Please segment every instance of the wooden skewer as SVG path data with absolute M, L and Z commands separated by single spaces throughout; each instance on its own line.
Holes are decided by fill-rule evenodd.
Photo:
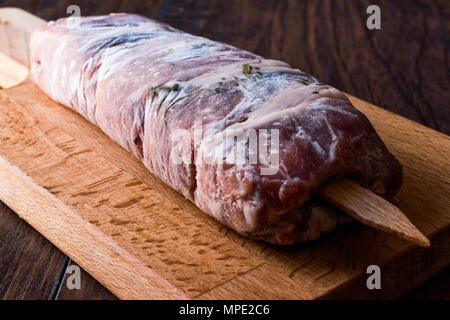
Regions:
M 402 211 L 386 200 L 355 182 L 349 179 L 344 178 L 330 181 L 319 190 L 319 194 L 325 199 L 354 218 L 365 224 L 385 232 L 392 233 L 416 243 L 424 247 L 430 247 L 430 240 L 417 229 L 405 215 Z

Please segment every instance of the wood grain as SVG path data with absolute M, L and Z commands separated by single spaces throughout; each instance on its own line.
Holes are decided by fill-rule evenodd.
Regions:
M 30 16 L 24 15 L 23 11 L 16 8 L 2 8 L 2 15 L 0 21 L 0 48 L 2 48 L 2 53 L 10 57 L 12 57 L 23 65 L 28 67 L 30 59 L 28 45 L 31 32 L 37 28 L 45 24 L 45 21 L 35 16 Z M 16 72 L 23 73 L 23 69 L 19 68 Z M 9 69 L 9 74 L 12 72 Z M 8 65 L 12 65 L 9 62 Z
M 144 1 L 140 0 L 111 0 L 98 2 L 89 0 L 56 0 L 52 1 L 32 0 L 0 0 L 0 7 L 16 7 L 21 8 L 45 20 L 53 20 L 67 16 L 67 8 L 71 5 L 76 5 L 80 7 L 82 16 L 108 14 L 114 12 L 133 12 L 153 18 L 157 18 L 162 6 L 164 0 L 148 0 Z
M 450 270 L 447 270 L 424 284 L 418 288 L 415 289 L 403 297 L 403 299 L 416 300 L 450 300 L 449 288 L 450 278 Z
M 24 221 L 17 218 L 16 214 L 0 202 L 0 299 L 50 299 L 54 297 L 56 290 L 55 284 L 63 271 L 61 268 L 66 256 Z
M 22 82 L 27 78 L 28 74 L 28 69 L 14 60 L 5 55 L 0 52 L 0 61 L 3 61 L 0 65 L 0 88 L 7 88 L 12 87 Z
M 181 298 L 185 297 L 180 291 L 170 285 L 160 276 L 143 267 L 139 261 L 116 244 L 107 241 L 110 239 L 93 225 L 85 221 L 70 208 L 56 198 L 52 193 L 36 184 L 18 168 L 12 165 L 4 158 L 0 156 L 0 188 L 2 192 L 2 200 L 27 221 L 36 220 L 32 226 L 70 256 L 74 256 L 84 264 L 88 265 L 91 272 L 101 281 L 109 278 L 111 282 L 108 286 L 112 291 L 119 292 L 122 297 L 135 298 L 149 297 L 156 298 Z M 37 210 L 31 214 L 30 209 Z M 115 278 L 114 284 L 111 279 Z M 14 184 L 14 189 L 10 188 Z
M 383 70 L 381 63 L 375 56 L 368 65 L 366 57 L 362 56 L 361 50 L 366 51 L 365 47 L 353 45 L 348 46 L 349 50 L 332 51 L 339 42 L 348 43 L 349 38 L 356 36 L 349 32 L 340 32 L 335 40 L 329 38 L 323 39 L 321 45 L 315 45 L 313 50 L 309 47 L 308 43 L 302 47 L 301 53 L 305 52 L 308 56 L 315 55 L 323 56 L 333 54 L 330 60 L 324 59 L 319 63 L 314 62 L 315 70 L 313 73 L 320 78 L 323 82 L 327 81 L 325 77 L 331 77 L 335 85 L 344 90 L 363 96 L 357 92 L 369 93 L 368 98 L 374 101 L 374 97 L 381 101 L 383 106 L 395 111 L 398 108 L 406 115 L 448 133 L 448 131 L 445 127 L 448 122 L 445 115 L 446 109 L 441 107 L 439 103 L 429 103 L 429 109 L 422 109 L 424 117 L 430 119 L 425 121 L 414 115 L 409 115 L 410 110 L 408 104 L 401 99 L 392 99 L 392 96 L 396 94 L 395 90 L 385 90 L 386 87 L 392 88 L 397 88 L 393 82 L 393 77 L 389 73 L 379 72 L 378 69 Z M 272 19 L 272 13 L 267 13 L 274 5 L 271 6 L 267 1 L 259 5 L 251 4 L 249 0 L 243 9 L 250 13 L 245 16 L 245 12 L 242 13 L 245 17 L 248 28 L 243 30 L 241 23 L 229 23 L 230 19 L 234 19 L 233 15 L 229 15 L 226 10 L 216 10 L 212 13 L 216 15 L 211 17 L 211 11 L 205 10 L 197 10 L 199 5 L 191 1 L 182 6 L 184 11 L 180 12 L 181 5 L 177 7 L 176 2 L 171 0 L 166 11 L 166 16 L 174 20 L 172 24 L 178 24 L 182 29 L 199 34 L 204 34 L 211 31 L 211 37 L 216 39 L 220 36 L 231 38 L 226 42 L 231 42 L 237 39 L 243 44 L 239 46 L 250 49 L 253 43 L 259 43 L 260 47 L 256 51 L 269 57 L 269 50 L 279 51 L 279 47 L 276 41 L 272 42 L 264 40 L 264 36 L 277 34 L 285 35 L 288 41 L 294 42 L 291 49 L 292 54 L 280 57 L 284 60 L 297 59 L 302 59 L 303 55 L 298 53 L 302 42 L 296 39 L 297 29 L 301 29 L 298 24 L 302 25 L 306 23 L 309 25 L 317 23 L 318 27 L 309 29 L 310 34 L 315 34 L 319 28 L 319 24 L 328 23 L 334 15 L 335 10 L 338 10 L 341 5 L 336 2 L 332 10 L 327 9 L 326 14 L 329 19 L 317 19 L 317 21 L 312 21 L 311 17 L 315 17 L 323 14 L 321 10 L 309 10 L 309 19 L 296 19 L 293 23 L 292 19 L 293 13 L 284 15 L 292 20 L 283 18 L 284 21 L 289 21 L 284 25 L 280 24 L 274 24 L 274 30 L 269 32 L 265 32 L 261 35 L 257 34 L 259 38 L 255 40 L 254 37 L 241 37 L 241 32 L 251 32 L 251 26 L 257 23 L 264 24 L 267 19 Z M 257 255 L 262 256 L 268 254 L 267 260 L 275 264 L 281 260 L 289 260 L 292 268 L 286 268 L 291 276 L 295 278 L 297 272 L 306 270 L 312 265 L 316 264 L 328 267 L 328 271 L 333 270 L 331 274 L 336 274 L 336 267 L 333 261 L 334 258 L 332 254 L 329 259 L 318 259 L 322 262 L 317 263 L 317 257 L 314 253 L 313 246 L 306 245 L 303 252 L 298 252 L 297 248 L 275 248 L 278 250 L 271 250 L 259 246 L 253 242 L 244 240 L 231 232 L 227 236 L 242 244 L 246 248 L 252 252 L 262 251 Z M 417 65 L 427 64 L 427 70 L 430 76 L 436 74 L 435 69 L 441 68 L 443 59 L 445 52 L 440 45 L 444 43 L 443 38 L 448 33 L 445 33 L 444 25 L 440 22 L 447 12 L 448 7 L 444 6 L 441 2 L 435 1 L 430 4 L 426 3 L 419 3 L 418 6 L 438 6 L 439 17 L 435 16 L 436 10 L 430 10 L 418 11 L 415 6 L 411 5 L 412 8 L 407 13 L 411 21 L 416 17 L 422 14 L 427 16 L 431 15 L 433 20 L 434 26 L 430 32 L 432 35 L 432 40 L 427 43 L 425 51 L 433 51 L 437 54 L 435 59 L 429 59 L 429 52 L 417 57 Z M 437 101 L 447 101 L 445 97 L 448 80 L 444 74 L 444 79 L 440 82 L 441 86 L 435 84 L 436 79 L 432 79 L 426 89 L 427 93 L 434 92 L 438 97 Z M 341 241 L 342 233 L 363 237 L 376 237 L 376 232 L 362 228 L 361 232 L 353 232 L 354 226 L 347 226 L 336 232 L 339 236 L 330 236 L 332 241 Z M 391 70 L 396 70 L 396 77 L 401 76 L 403 72 L 408 73 L 410 65 L 398 67 L 398 59 L 393 61 L 389 56 L 398 55 L 398 48 L 395 48 L 395 43 L 383 52 L 388 56 L 387 61 L 392 61 L 390 66 Z M 403 32 L 411 34 L 411 29 L 416 28 L 410 23 L 403 23 L 406 21 L 392 19 L 388 13 L 388 19 L 384 18 L 390 23 L 392 28 L 397 28 L 400 24 L 404 26 Z M 413 46 L 418 41 L 414 41 L 410 43 L 401 43 L 400 51 L 409 56 L 409 51 L 414 53 L 417 51 L 409 50 L 408 46 Z M 439 119 L 444 125 L 444 129 L 434 124 L 430 114 L 435 111 L 440 113 Z M 342 68 L 343 60 L 352 64 L 352 72 L 338 72 Z M 442 266 L 429 266 L 430 262 L 425 262 L 425 265 L 418 266 L 425 268 L 434 274 L 437 268 L 441 270 Z M 422 103 L 425 99 L 422 92 L 417 92 L 413 103 L 418 104 Z M 409 77 L 402 77 L 403 91 L 408 90 L 409 86 Z M 411 287 L 418 283 L 422 282 L 430 275 L 415 277 Z M 355 82 L 349 85 L 353 81 L 349 81 L 356 72 L 360 75 Z M 292 62 L 290 63 L 307 71 L 307 67 Z M 365 34 L 355 33 L 359 37 L 363 37 L 357 41 L 364 41 Z M 353 267 L 355 259 L 349 259 L 348 265 Z M 348 60 L 349 51 L 356 58 Z M 353 5 L 351 1 L 342 4 L 344 6 Z M 33 7 L 33 1 L 29 1 L 25 4 Z M 419 259 L 424 255 L 415 255 L 414 259 Z M 327 268 L 325 268 L 325 276 L 319 279 L 327 278 Z M 203 21 L 208 20 L 208 27 L 205 27 Z M 346 60 L 338 58 L 342 55 L 347 56 Z M 52 5 L 47 5 L 49 13 L 52 9 Z M 50 15 L 62 15 L 54 12 L 46 14 Z M 342 21 L 338 23 L 345 23 L 346 18 L 342 16 Z M 418 40 L 423 39 L 422 35 L 418 33 Z M 411 84 L 418 77 L 411 77 Z M 288 9 L 291 8 L 292 2 L 287 3 Z M 217 2 L 213 2 L 212 6 L 221 5 Z M 446 68 L 437 72 L 442 75 Z M 388 101 L 393 101 L 392 106 L 387 105 Z M 401 3 L 395 3 L 395 6 L 402 7 Z M 430 254 L 426 256 L 430 259 L 434 256 Z M 362 270 L 364 263 L 357 268 Z M 279 16 L 283 15 L 281 11 L 277 11 Z M 256 33 L 260 33 L 260 29 L 256 28 Z M 34 7 L 39 7 L 37 0 Z M 126 9 L 133 10 L 133 5 Z M 306 5 L 311 8 L 310 1 Z M 101 10 L 101 6 L 97 6 L 96 9 Z M 218 33 L 218 30 L 222 30 L 223 34 Z M 197 30 L 188 30 L 191 28 L 197 28 Z M 191 18 L 196 15 L 194 22 Z M 239 9 L 236 14 L 241 15 Z M 358 261 L 358 254 L 356 254 L 356 260 Z M 143 14 L 146 11 L 138 11 Z M 410 95 L 409 91 L 404 95 Z M 424 59 L 429 62 L 423 63 Z M 229 282 L 234 283 L 236 279 Z M 18 2 L 14 0 L 14 5 Z M 109 2 L 104 6 L 109 6 Z M 288 37 L 293 37 L 290 41 Z M 387 41 L 393 42 L 389 38 Z M 373 85 L 373 81 L 378 85 Z M 426 207 L 426 203 L 421 207 Z M 393 296 L 398 296 L 398 292 Z M 448 64 L 443 64 L 446 65 L 448 71 Z M 269 47 L 275 47 L 273 50 Z M 196 21 L 202 22 L 197 24 Z M 349 255 L 354 258 L 353 254 Z M 298 5 L 294 2 L 294 6 Z M 196 13 L 192 8 L 196 9 Z M 278 30 L 280 26 L 282 30 Z M 412 107 L 416 108 L 416 104 Z M 344 266 L 344 269 L 349 266 Z M 364 70 L 360 72 L 357 70 Z

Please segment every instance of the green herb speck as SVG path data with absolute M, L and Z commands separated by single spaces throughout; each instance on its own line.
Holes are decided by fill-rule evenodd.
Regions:
M 152 97 L 156 97 L 158 96 L 158 92 L 157 91 L 158 87 L 152 87 L 149 92 L 149 93 Z
M 310 83 L 305 80 L 301 79 L 297 79 L 296 82 L 301 83 L 305 85 L 309 85 Z
M 150 93 L 151 97 L 157 97 L 159 93 L 158 91 L 164 90 L 170 93 L 170 92 L 175 91 L 179 91 L 180 89 L 179 83 L 178 85 L 177 83 L 170 87 L 161 85 L 150 88 L 149 95 Z
M 245 74 L 251 74 L 253 67 L 248 64 L 244 64 L 242 67 L 242 73 Z

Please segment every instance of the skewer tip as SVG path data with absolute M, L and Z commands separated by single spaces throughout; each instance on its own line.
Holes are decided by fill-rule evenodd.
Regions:
M 414 238 L 415 239 L 410 239 L 414 242 L 422 247 L 426 248 L 430 248 L 431 246 L 431 242 L 426 236 L 419 232 Z

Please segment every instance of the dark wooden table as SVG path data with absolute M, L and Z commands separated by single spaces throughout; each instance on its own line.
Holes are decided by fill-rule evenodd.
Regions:
M 137 0 L 84 1 L 68 0 L 51 1 L 29 0 L 0 0 L 0 7 L 13 6 L 22 8 L 48 20 L 66 16 L 66 7 L 72 4 L 80 5 L 82 15 L 103 14 L 113 12 L 133 12 L 164 21 L 185 31 L 228 43 L 257 53 L 266 57 L 283 60 L 344 91 L 442 132 L 450 134 L 449 78 L 450 40 L 450 0 L 402 0 L 398 1 L 332 0 L 287 1 L 281 0 L 229 0 L 225 1 Z M 113 295 L 94 279 L 82 271 L 80 290 L 69 290 L 66 285 L 66 272 L 71 260 L 0 202 L 0 299 L 115 299 Z M 405 296 L 410 299 L 450 299 L 450 269 Z M 366 28 L 366 8 L 371 4 L 377 4 L 381 9 L 381 30 L 370 30 Z

